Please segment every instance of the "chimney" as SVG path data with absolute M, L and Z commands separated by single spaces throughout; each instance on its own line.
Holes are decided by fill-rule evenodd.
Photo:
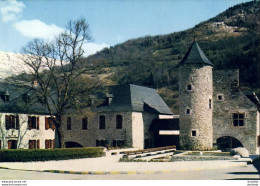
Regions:
M 115 95 L 111 94 L 108 93 L 107 95 L 108 105 L 110 105 L 114 97 L 114 96 Z

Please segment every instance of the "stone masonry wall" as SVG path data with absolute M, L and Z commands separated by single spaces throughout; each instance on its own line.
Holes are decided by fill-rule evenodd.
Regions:
M 238 87 L 239 85 L 239 70 L 226 70 L 224 71 L 214 71 L 214 88 L 213 99 L 214 103 L 213 118 L 213 132 L 214 130 L 213 138 L 213 142 L 216 143 L 218 138 L 222 137 L 227 136 L 233 137 L 240 141 L 245 148 L 249 150 L 250 153 L 260 153 L 257 150 L 257 135 L 259 128 L 258 112 L 256 107 L 247 97 L 244 93 L 240 91 Z M 240 113 L 245 114 L 244 126 L 234 126 L 232 116 L 233 113 Z M 223 96 L 221 101 L 218 96 Z
M 131 112 L 104 112 L 106 113 L 91 114 L 88 118 L 88 130 L 82 130 L 82 120 L 83 116 L 79 115 L 66 115 L 64 122 L 63 129 L 65 137 L 65 142 L 74 142 L 78 143 L 83 146 L 92 147 L 96 147 L 96 140 L 108 140 L 110 146 L 114 145 L 113 144 L 113 140 L 126 140 L 126 146 L 132 147 L 132 116 Z M 122 115 L 123 119 L 123 124 L 122 129 L 116 129 L 116 115 Z M 99 129 L 99 118 L 100 114 L 105 116 L 106 125 L 105 129 Z M 67 117 L 71 117 L 72 121 L 71 122 L 71 130 L 67 130 Z
M 212 67 L 210 66 L 192 65 L 190 64 L 179 67 L 179 92 L 180 126 L 180 143 L 181 147 L 185 149 L 189 149 L 204 150 L 212 148 L 212 140 L 213 136 L 212 125 L 212 113 L 213 103 L 212 96 L 213 92 L 212 81 Z M 196 135 L 194 138 L 192 135 L 192 130 L 196 130 Z M 190 109 L 190 114 L 185 113 L 187 109 Z M 209 101 L 211 98 L 211 108 L 209 108 Z M 188 90 L 188 85 L 191 85 L 191 90 Z

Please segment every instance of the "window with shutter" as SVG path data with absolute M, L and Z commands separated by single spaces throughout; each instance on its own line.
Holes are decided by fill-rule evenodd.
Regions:
M 49 147 L 49 140 L 45 140 L 45 149 L 48 149 Z
M 40 140 L 37 140 L 37 149 L 40 149 Z
M 5 115 L 5 118 L 6 130 L 9 130 L 10 128 L 10 119 L 9 115 Z
M 45 117 L 45 130 L 49 129 L 49 118 L 47 117 Z
M 30 131 L 32 128 L 32 117 L 30 116 L 28 116 L 28 125 Z
M 18 130 L 20 127 L 19 119 L 19 115 L 17 115 L 16 118 L 16 129 Z
M 37 117 L 37 130 L 39 130 L 39 117 Z

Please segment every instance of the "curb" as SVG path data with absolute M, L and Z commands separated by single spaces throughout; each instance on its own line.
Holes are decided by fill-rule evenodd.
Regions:
M 0 167 L 0 169 L 16 170 L 25 171 L 43 172 L 50 173 L 70 174 L 87 175 L 111 175 L 130 174 L 150 174 L 169 173 L 179 172 L 198 171 L 209 170 L 213 170 L 221 168 L 240 167 L 247 166 L 247 163 L 245 162 L 239 162 L 239 164 L 232 165 L 226 166 L 211 167 L 203 168 L 187 169 L 171 170 L 153 171 L 74 171 L 56 170 L 34 170 L 20 169 L 16 169 L 5 167 Z

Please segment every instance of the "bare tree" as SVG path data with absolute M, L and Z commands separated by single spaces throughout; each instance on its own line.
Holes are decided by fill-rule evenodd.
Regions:
M 35 82 L 34 86 L 29 84 L 21 83 L 21 85 L 31 90 L 40 102 L 46 107 L 56 126 L 57 132 L 60 142 L 60 147 L 65 148 L 64 134 L 62 130 L 62 126 L 64 118 L 64 115 L 68 109 L 75 107 L 80 108 L 89 102 L 81 99 L 88 99 L 86 95 L 92 87 L 96 87 L 97 82 L 89 81 L 84 74 L 87 68 L 80 68 L 80 64 L 84 53 L 83 44 L 91 40 L 89 32 L 89 25 L 85 19 L 80 19 L 75 21 L 69 21 L 65 31 L 61 34 L 52 42 L 46 42 L 42 40 L 36 39 L 30 42 L 27 46 L 23 48 L 22 52 L 27 55 L 23 56 L 23 61 L 29 69 L 30 73 L 27 73 L 25 80 L 28 82 Z

